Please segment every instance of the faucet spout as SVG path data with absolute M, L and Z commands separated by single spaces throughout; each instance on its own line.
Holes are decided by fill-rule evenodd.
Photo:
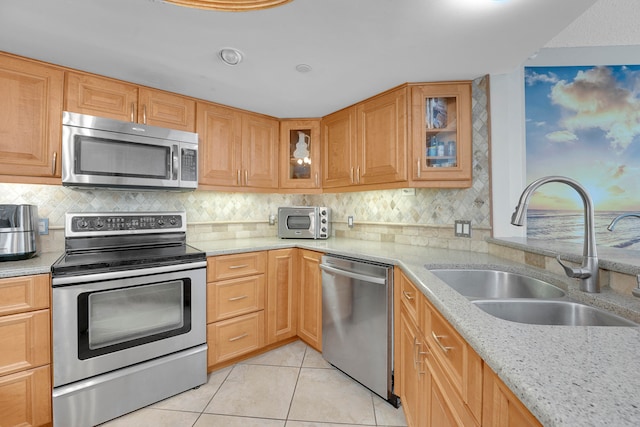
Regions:
M 564 269 L 567 276 L 580 279 L 580 290 L 586 292 L 595 293 L 600 291 L 598 276 L 598 262 L 595 237 L 595 233 L 594 208 L 592 200 L 585 188 L 579 183 L 571 178 L 560 176 L 548 176 L 539 179 L 533 182 L 526 187 L 521 195 L 518 203 L 511 219 L 511 224 L 518 226 L 523 226 L 526 212 L 532 194 L 541 186 L 548 183 L 553 182 L 563 183 L 570 186 L 578 192 L 583 202 L 584 208 L 584 234 L 583 257 L 582 265 L 577 268 L 570 267 L 564 264 L 558 255 L 557 260 Z
M 615 226 L 619 220 L 628 217 L 635 217 L 640 218 L 640 213 L 626 213 L 618 216 L 613 219 L 607 228 L 608 231 L 613 231 L 615 227 Z

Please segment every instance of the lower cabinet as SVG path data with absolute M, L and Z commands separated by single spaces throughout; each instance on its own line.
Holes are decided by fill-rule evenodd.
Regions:
M 52 421 L 51 402 L 52 397 L 51 376 L 51 357 L 50 298 L 50 278 L 48 274 L 41 275 L 14 277 L 0 280 L 0 426 L 50 426 Z
M 209 257 L 207 261 L 207 320 L 208 370 L 212 371 L 214 366 L 262 348 L 265 341 L 264 311 L 265 305 L 265 286 L 267 267 L 267 252 L 252 252 L 238 254 Z
M 300 270 L 299 281 L 298 318 L 297 335 L 311 347 L 320 352 L 322 351 L 322 289 L 320 267 L 322 253 L 301 249 L 299 253 L 299 264 Z
M 292 338 L 297 335 L 298 273 L 298 249 L 294 248 L 254 252 L 209 257 L 207 263 L 207 322 L 208 366 L 209 371 L 270 345 Z
M 542 425 L 529 411 L 487 365 L 484 366 L 483 413 L 483 425 L 487 426 L 504 427 L 542 427 Z
M 409 427 L 437 427 L 448 426 L 467 427 L 471 426 L 516 427 L 542 426 L 517 398 L 499 379 L 467 343 L 428 300 L 400 270 L 396 268 L 395 277 L 396 321 L 396 358 L 395 375 L 396 391 L 400 397 Z

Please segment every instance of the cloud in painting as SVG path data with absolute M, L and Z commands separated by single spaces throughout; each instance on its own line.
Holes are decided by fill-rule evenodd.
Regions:
M 578 140 L 577 136 L 573 133 L 564 129 L 563 131 L 557 131 L 546 134 L 546 137 L 549 141 L 557 143 L 573 143 Z
M 617 185 L 612 185 L 607 188 L 608 192 L 612 195 L 617 196 L 625 193 L 625 190 L 619 186 Z
M 537 83 L 557 83 L 558 79 L 557 75 L 550 71 L 548 74 L 539 74 L 532 70 L 528 70 L 525 75 L 525 83 L 529 86 L 535 85 Z
M 611 68 L 602 66 L 583 71 L 579 71 L 573 81 L 561 80 L 552 87 L 550 97 L 552 102 L 573 113 L 561 119 L 562 125 L 572 132 L 597 128 L 603 130 L 613 149 L 619 152 L 624 151 L 631 143 L 636 136 L 640 134 L 640 101 L 633 91 L 633 81 L 638 79 L 638 73 L 633 73 L 627 70 L 627 76 L 631 82 L 631 89 L 624 88 L 624 82 L 616 80 Z
M 612 177 L 615 178 L 619 178 L 624 175 L 626 167 L 626 165 L 619 165 L 613 172 Z

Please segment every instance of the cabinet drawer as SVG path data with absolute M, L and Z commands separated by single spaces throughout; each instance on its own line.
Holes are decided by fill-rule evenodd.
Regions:
M 208 359 L 208 365 L 212 366 L 220 362 L 231 359 L 258 349 L 264 346 L 264 311 L 257 312 L 207 325 L 207 341 L 209 346 Z
M 48 273 L 43 275 L 25 276 L 0 279 L 0 315 L 12 314 L 42 309 L 49 308 L 50 279 Z
M 411 318 L 415 323 L 418 323 L 418 308 L 421 294 L 409 279 L 401 272 L 400 277 L 399 286 L 400 298 L 402 305 L 406 308 L 407 312 Z
M 0 375 L 6 374 L 32 368 L 50 363 L 50 315 L 48 309 L 33 312 L 11 315 L 0 317 Z
M 217 282 L 208 283 L 207 288 L 207 322 L 209 323 L 252 312 L 264 309 L 265 275 L 260 275 Z
M 51 379 L 50 365 L 0 377 L 0 422 L 2 426 L 36 426 L 51 425 Z
M 253 252 L 247 253 L 209 257 L 207 263 L 207 281 L 209 282 L 265 273 L 266 271 L 266 252 Z

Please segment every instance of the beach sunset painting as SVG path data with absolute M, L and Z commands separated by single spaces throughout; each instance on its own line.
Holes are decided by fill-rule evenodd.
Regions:
M 526 161 L 527 183 L 547 175 L 561 175 L 575 179 L 586 188 L 593 200 L 596 212 L 596 241 L 600 245 L 640 250 L 640 218 L 630 217 L 620 221 L 613 232 L 605 230 L 611 220 L 621 213 L 640 212 L 640 65 L 613 66 L 525 67 Z M 554 239 L 562 241 L 581 243 L 584 234 L 583 203 L 577 192 L 565 184 L 551 183 L 540 187 L 531 199 L 527 219 L 527 237 L 532 238 Z

